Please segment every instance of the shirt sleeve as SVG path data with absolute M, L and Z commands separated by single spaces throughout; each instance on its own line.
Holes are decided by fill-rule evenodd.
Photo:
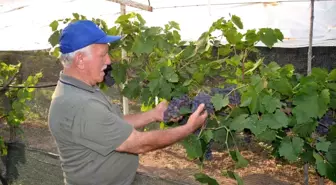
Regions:
M 128 123 L 120 117 L 113 112 L 109 110 L 108 106 L 103 103 L 96 100 L 90 100 L 89 102 L 85 102 L 76 112 L 74 119 L 73 132 L 74 141 L 77 143 L 89 148 L 103 155 L 107 155 L 114 150 L 124 142 L 129 136 L 132 132 L 133 126 Z

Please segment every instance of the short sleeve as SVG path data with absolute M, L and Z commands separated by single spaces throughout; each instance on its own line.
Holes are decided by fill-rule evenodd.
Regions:
M 77 110 L 74 118 L 73 133 L 74 140 L 75 142 L 91 149 L 103 155 L 107 155 L 114 150 L 124 142 L 129 136 L 132 132 L 133 126 L 129 124 L 109 109 L 104 103 L 97 100 L 91 100 L 83 105 Z

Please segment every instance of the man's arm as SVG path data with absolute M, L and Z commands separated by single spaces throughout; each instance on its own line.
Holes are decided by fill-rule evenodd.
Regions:
M 129 137 L 118 147 L 117 147 L 116 151 L 123 152 L 133 153 L 137 154 L 144 153 L 158 149 L 160 149 L 173 144 L 181 140 L 186 137 L 204 124 L 206 118 L 208 114 L 206 112 L 202 113 L 204 107 L 203 103 L 190 117 L 188 121 L 185 125 L 165 130 L 161 130 L 145 132 L 139 132 L 134 129 Z
M 156 109 L 152 109 L 152 110 L 146 112 L 134 114 L 125 115 L 124 118 L 128 123 L 134 126 L 135 129 L 140 128 L 146 126 L 148 124 L 159 120 L 158 116 L 155 110 Z

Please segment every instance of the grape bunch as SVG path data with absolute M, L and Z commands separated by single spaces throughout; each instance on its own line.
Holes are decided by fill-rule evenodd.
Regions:
M 179 97 L 174 97 L 169 104 L 167 109 L 164 113 L 164 122 L 167 123 L 172 119 L 173 119 L 177 118 L 181 116 L 180 114 L 180 110 L 183 106 L 184 107 L 190 108 L 191 102 L 190 98 L 187 95 L 183 95 Z M 180 121 L 180 124 L 185 124 L 186 122 L 186 120 L 182 119 L 184 120 Z
M 333 117 L 333 112 L 329 110 L 319 121 L 319 124 L 316 129 L 317 133 L 323 136 L 324 135 L 328 134 L 329 131 L 329 127 L 336 124 Z
M 206 148 L 205 157 L 206 160 L 211 160 L 213 157 L 211 148 L 213 144 L 214 140 L 209 140 L 211 141 L 207 144 Z
M 212 88 L 211 91 L 211 95 L 219 94 L 226 95 L 232 91 L 235 87 L 236 86 L 228 86 L 230 87 L 222 88 Z M 233 91 L 229 96 L 229 100 L 230 104 L 239 105 L 241 100 L 241 99 L 240 95 L 238 91 Z
M 112 66 L 110 65 L 108 65 L 106 69 L 104 71 L 105 75 L 104 76 L 104 83 L 108 86 L 110 87 L 114 85 L 115 84 L 115 80 L 113 78 L 111 72 L 112 74 Z
M 191 103 L 192 105 L 192 112 L 195 112 L 199 106 L 199 105 L 203 103 L 205 106 L 205 108 L 208 114 L 213 114 L 214 112 L 214 107 L 211 101 L 211 96 L 207 94 L 202 92 L 201 94 L 200 92 L 197 96 L 196 95 L 193 99 Z

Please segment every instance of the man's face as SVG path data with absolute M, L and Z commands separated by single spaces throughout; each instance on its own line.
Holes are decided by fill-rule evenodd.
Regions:
M 105 73 L 104 74 L 104 69 L 106 69 L 107 65 L 111 64 L 111 61 L 108 54 L 108 45 L 106 44 L 93 44 L 91 48 L 91 55 L 83 57 L 83 63 L 85 67 L 85 72 L 86 78 L 89 82 L 92 85 L 103 81 Z

